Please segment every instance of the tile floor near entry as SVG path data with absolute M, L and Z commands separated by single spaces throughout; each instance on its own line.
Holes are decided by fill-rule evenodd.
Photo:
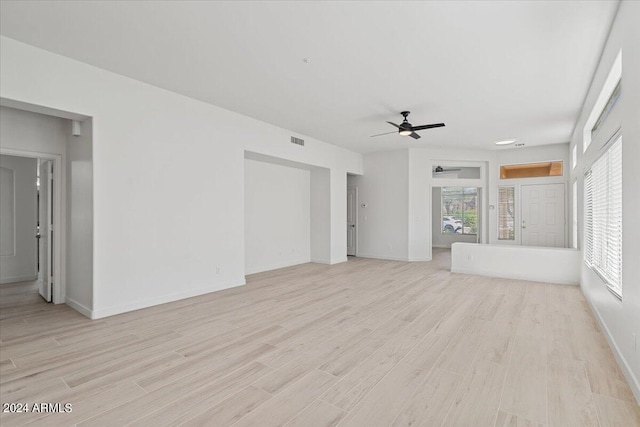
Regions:
M 0 414 L 2 427 L 27 424 L 60 426 L 191 425 L 214 426 L 475 426 L 640 426 L 640 409 L 578 287 L 489 278 L 449 273 L 450 253 L 439 249 L 431 263 L 411 263 L 354 258 L 335 266 L 307 264 L 249 276 L 245 286 L 91 322 L 68 307 L 43 304 L 32 286 L 0 285 L 0 401 L 72 403 L 72 413 Z

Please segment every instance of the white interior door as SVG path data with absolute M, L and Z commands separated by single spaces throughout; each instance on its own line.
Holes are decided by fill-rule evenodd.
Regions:
M 53 236 L 53 161 L 44 160 L 40 162 L 39 173 L 40 180 L 39 201 L 39 231 L 38 235 L 39 245 L 39 293 L 47 302 L 51 302 L 53 281 L 52 260 L 53 254 L 52 250 Z
M 521 222 L 522 245 L 529 246 L 558 247 L 565 247 L 565 184 L 542 184 L 540 185 L 523 185 L 521 189 L 522 223 Z
M 37 214 L 36 199 L 37 159 L 5 155 L 0 155 L 0 283 L 7 283 L 36 280 L 37 274 L 37 252 L 35 235 L 36 231 Z
M 357 188 L 348 188 L 347 191 L 347 255 L 356 255 L 357 235 Z

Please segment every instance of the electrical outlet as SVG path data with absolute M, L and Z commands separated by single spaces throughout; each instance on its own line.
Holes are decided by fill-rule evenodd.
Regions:
M 216 267 L 216 274 L 221 274 L 221 267 Z

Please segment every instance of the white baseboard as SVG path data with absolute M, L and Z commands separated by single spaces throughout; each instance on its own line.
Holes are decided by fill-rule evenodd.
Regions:
M 38 279 L 38 275 L 26 275 L 28 276 L 8 277 L 4 278 L 0 278 L 0 284 L 4 284 L 21 282 L 26 281 L 34 281 Z
M 72 308 L 89 318 L 92 319 L 94 318 L 93 313 L 93 311 L 82 304 L 70 298 L 66 297 L 65 299 L 65 303 Z
M 640 404 L 640 382 L 634 375 L 628 363 L 620 351 L 607 326 L 603 320 L 599 312 L 592 302 L 583 292 L 590 308 L 602 329 L 612 351 L 624 375 L 627 380 L 638 403 Z
M 346 256 L 342 258 L 332 259 L 330 262 L 331 265 L 347 262 L 348 260 L 348 258 Z
M 314 263 L 325 264 L 331 264 L 331 260 L 330 259 L 320 258 L 311 258 L 310 262 Z
M 218 283 L 213 286 L 210 286 L 187 291 L 145 299 L 128 304 L 100 309 L 93 310 L 91 317 L 93 319 L 97 319 L 111 316 L 149 307 L 184 299 L 244 285 L 246 284 L 244 277 L 236 280 L 224 283 Z

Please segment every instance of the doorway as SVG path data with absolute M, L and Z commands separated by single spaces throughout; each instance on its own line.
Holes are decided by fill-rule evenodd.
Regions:
M 57 198 L 57 181 L 54 175 L 56 158 L 39 158 L 35 152 L 25 156 L 15 152 L 7 155 L 5 149 L 0 156 L 0 208 L 2 212 L 0 223 L 0 284 L 12 284 L 15 288 L 20 282 L 30 287 L 35 281 L 39 294 L 48 302 L 52 302 L 56 271 L 54 261 L 56 249 L 54 231 L 54 212 L 59 204 Z
M 521 245 L 526 246 L 565 247 L 565 184 L 545 184 L 521 185 L 521 210 L 522 214 L 521 223 Z

